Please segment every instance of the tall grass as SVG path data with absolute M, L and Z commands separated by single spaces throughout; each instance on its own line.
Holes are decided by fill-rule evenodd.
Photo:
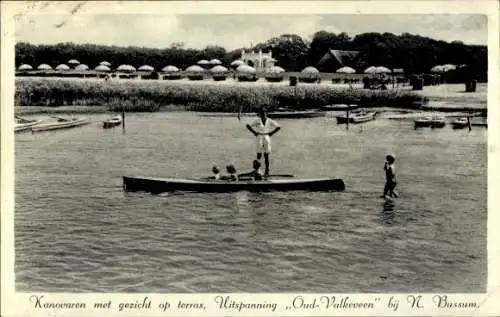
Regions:
M 179 81 L 105 80 L 99 79 L 16 78 L 15 106 L 66 106 L 71 105 L 88 106 L 92 105 L 101 106 L 108 106 L 111 110 L 140 111 L 157 111 L 161 106 L 176 105 L 184 105 L 187 110 L 222 112 L 252 111 L 259 107 L 264 105 L 271 108 L 286 106 L 304 109 L 309 109 L 330 104 L 359 104 L 365 107 L 385 106 L 390 107 L 417 108 L 416 103 L 421 101 L 422 97 L 411 92 L 394 90 L 378 91 L 359 89 L 340 88 L 332 85 L 302 84 L 296 87 L 291 87 L 285 84 L 235 83 L 208 81 L 201 82 Z

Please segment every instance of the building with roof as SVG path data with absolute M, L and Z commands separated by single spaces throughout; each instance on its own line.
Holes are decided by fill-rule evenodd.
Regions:
M 242 50 L 241 55 L 241 60 L 246 64 L 255 68 L 257 72 L 270 72 L 275 65 L 276 60 L 272 56 L 272 51 L 265 53 L 260 50 L 257 52 L 253 51 L 247 52 L 244 50 Z
M 334 72 L 338 69 L 342 67 L 346 66 L 354 68 L 358 62 L 358 60 L 361 56 L 360 51 L 349 51 L 329 49 L 322 58 L 318 61 L 318 67 L 321 71 L 326 72 Z

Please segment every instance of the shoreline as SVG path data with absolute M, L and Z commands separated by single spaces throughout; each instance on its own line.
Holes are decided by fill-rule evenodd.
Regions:
M 13 108 L 15 115 L 72 114 L 104 114 L 115 115 L 122 112 L 111 111 L 107 106 L 65 106 L 55 107 L 33 106 L 21 106 Z M 392 107 L 374 107 L 365 109 L 375 110 L 379 112 L 410 113 L 439 113 L 445 116 L 453 116 L 458 114 L 478 116 L 482 116 L 487 117 L 487 108 L 456 107 L 430 106 L 422 106 L 419 108 L 411 109 Z M 185 106 L 172 105 L 160 107 L 157 112 L 185 112 L 198 113 L 205 117 L 216 116 L 237 116 L 237 112 L 224 112 L 202 111 L 196 111 L 186 110 Z M 345 111 L 321 111 L 326 113 L 341 114 L 345 113 Z M 240 115 L 247 116 L 254 113 L 250 112 L 245 112 Z M 139 111 L 128 111 L 125 113 L 144 113 Z

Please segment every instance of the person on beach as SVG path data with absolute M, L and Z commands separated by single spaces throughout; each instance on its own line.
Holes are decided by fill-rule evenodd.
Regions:
M 263 178 L 263 176 L 260 170 L 261 164 L 258 160 L 254 160 L 252 164 L 252 166 L 253 170 L 251 172 L 240 174 L 238 176 L 239 178 L 246 177 L 250 177 L 254 180 L 262 180 Z
M 257 161 L 261 160 L 263 154 L 265 161 L 265 171 L 264 176 L 269 176 L 269 156 L 271 152 L 271 137 L 281 129 L 279 125 L 273 120 L 267 117 L 267 111 L 263 106 L 258 112 L 259 118 L 255 120 L 251 123 L 246 126 L 251 133 L 255 135 L 256 139 L 256 143 Z
M 226 170 L 229 175 L 227 178 L 229 180 L 234 181 L 238 181 L 239 179 L 237 173 L 237 171 L 234 165 L 232 164 L 230 164 L 226 166 Z
M 386 156 L 386 161 L 384 165 L 384 169 L 386 176 L 386 181 L 384 189 L 384 192 L 381 198 L 393 197 L 397 197 L 400 195 L 394 190 L 397 184 L 395 172 L 395 156 L 390 154 Z

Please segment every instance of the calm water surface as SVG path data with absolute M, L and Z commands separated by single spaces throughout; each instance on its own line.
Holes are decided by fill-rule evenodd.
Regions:
M 486 286 L 487 150 L 485 128 L 455 131 L 450 128 L 413 130 L 411 121 L 381 119 L 346 129 L 331 118 L 280 120 L 283 129 L 273 139 L 272 169 L 274 173 L 292 173 L 300 177 L 341 177 L 348 187 L 345 192 L 324 193 L 292 192 L 287 193 L 177 194 L 152 195 L 143 193 L 123 193 L 122 175 L 195 177 L 209 175 L 213 163 L 223 166 L 230 162 L 246 170 L 254 156 L 252 136 L 236 118 L 202 117 L 194 113 L 128 114 L 126 134 L 119 127 L 105 131 L 100 127 L 104 115 L 90 115 L 93 124 L 74 129 L 16 136 L 16 199 L 15 222 L 16 256 L 16 286 L 18 291 L 91 292 L 461 292 L 483 292 Z M 396 153 L 400 197 L 390 205 L 379 198 L 384 184 L 383 163 L 387 152 Z

